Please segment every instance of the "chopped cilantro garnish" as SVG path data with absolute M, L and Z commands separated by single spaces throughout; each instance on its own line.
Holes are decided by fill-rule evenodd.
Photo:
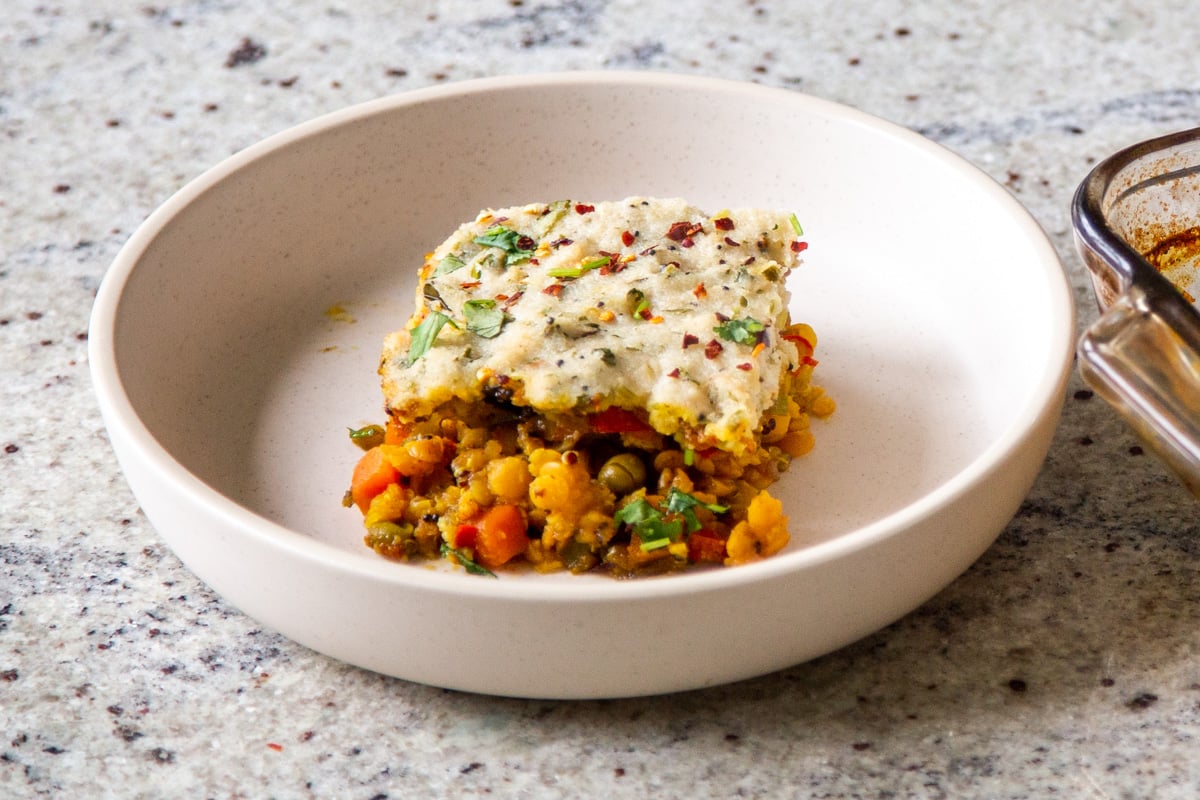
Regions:
M 441 275 L 451 273 L 462 268 L 467 264 L 460 257 L 455 254 L 451 253 L 442 258 L 434 274 Z
M 685 534 L 695 532 L 702 527 L 695 510 L 699 506 L 717 514 L 728 512 L 728 506 L 706 503 L 687 493 L 672 487 L 667 495 L 664 513 L 641 496 L 628 503 L 614 514 L 614 521 L 628 525 L 641 541 L 642 550 L 647 551 L 661 548 L 679 540 Z
M 481 575 L 496 578 L 497 576 L 494 572 L 478 564 L 468 557 L 463 550 L 453 548 L 447 543 L 443 541 L 440 545 L 440 553 L 443 558 L 454 560 L 462 566 L 470 574 Z
M 750 318 L 732 319 L 715 326 L 713 330 L 723 339 L 742 344 L 755 344 L 758 340 L 757 334 L 763 331 L 765 327 L 762 323 Z
M 614 520 L 619 523 L 627 524 L 641 539 L 643 551 L 667 546 L 670 542 L 678 540 L 683 531 L 683 522 L 677 519 L 667 520 L 663 514 L 642 496 L 627 504 L 614 514 Z
M 492 299 L 475 299 L 466 301 L 463 309 L 466 325 L 468 331 L 485 338 L 493 338 L 499 334 L 507 318 L 506 314 L 503 309 L 498 307 L 496 301 Z
M 451 321 L 448 315 L 432 310 L 412 332 L 410 344 L 405 364 L 406 367 L 410 366 L 428 352 L 441 329 Z
M 728 507 L 715 504 L 704 503 L 692 495 L 672 487 L 667 496 L 666 505 L 668 512 L 681 515 L 687 524 L 689 533 L 699 530 L 702 526 L 697 517 L 695 511 L 695 507 L 703 507 L 714 513 L 719 514 L 728 511 Z
M 482 246 L 499 248 L 505 252 L 507 257 L 507 263 L 514 264 L 528 260 L 533 254 L 535 244 L 532 239 L 502 225 L 495 225 L 484 233 L 474 238 L 474 242 Z

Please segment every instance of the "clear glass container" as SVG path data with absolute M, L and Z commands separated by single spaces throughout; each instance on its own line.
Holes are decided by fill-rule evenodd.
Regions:
M 1101 317 L 1083 333 L 1078 345 L 1080 374 L 1088 385 L 1115 407 L 1196 496 L 1200 498 L 1200 311 L 1196 301 L 1200 293 L 1200 132 L 1199 128 L 1143 142 L 1118 152 L 1097 165 L 1080 185 L 1073 202 L 1072 215 L 1077 247 L 1090 273 Z

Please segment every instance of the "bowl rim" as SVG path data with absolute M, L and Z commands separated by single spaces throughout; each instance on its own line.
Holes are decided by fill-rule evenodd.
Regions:
M 468 80 L 402 92 L 351 105 L 277 132 L 231 155 L 187 182 L 143 221 L 120 250 L 101 281 L 90 318 L 88 352 L 93 385 L 110 437 L 119 439 L 149 467 L 236 530 L 270 548 L 355 577 L 428 592 L 528 602 L 620 602 L 728 590 L 803 572 L 868 549 L 962 498 L 1015 455 L 1048 412 L 1057 415 L 1070 367 L 1075 335 L 1075 308 L 1064 264 L 1034 217 L 994 179 L 959 155 L 907 128 L 842 104 L 786 89 L 727 79 L 658 72 L 603 70 L 519 74 Z M 233 501 L 193 474 L 156 440 L 139 417 L 123 386 L 115 352 L 115 330 L 125 289 L 146 250 L 162 230 L 208 190 L 252 162 L 287 146 L 350 122 L 410 106 L 495 91 L 595 85 L 676 88 L 715 93 L 750 93 L 766 103 L 782 103 L 881 132 L 950 166 L 1008 210 L 1039 256 L 1050 302 L 1053 339 L 1047 342 L 1047 360 L 1025 405 L 976 457 L 936 488 L 887 515 L 829 540 L 734 569 L 724 568 L 629 581 L 610 580 L 544 581 L 533 578 L 486 580 L 460 572 L 403 567 L 387 560 L 368 558 L 306 536 Z

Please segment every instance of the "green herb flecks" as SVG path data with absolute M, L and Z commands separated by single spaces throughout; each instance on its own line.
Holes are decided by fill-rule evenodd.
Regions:
M 447 543 L 443 541 L 440 545 L 440 553 L 442 557 L 456 562 L 460 565 L 470 574 L 486 576 L 494 578 L 498 577 L 494 572 L 480 565 L 467 556 L 463 550 L 453 548 Z
M 561 267 L 547 270 L 547 275 L 559 278 L 578 278 L 590 271 L 608 264 L 611 259 L 607 256 L 595 256 L 583 260 L 578 265 L 571 267 Z
M 614 514 L 614 520 L 621 524 L 627 524 L 640 538 L 642 551 L 648 551 L 665 547 L 680 538 L 683 532 L 683 521 L 679 519 L 668 520 L 664 514 L 643 497 L 639 497 L 624 506 Z
M 689 533 L 699 530 L 702 526 L 696 515 L 695 509 L 702 506 L 716 515 L 728 511 L 728 507 L 716 504 L 704 503 L 692 495 L 672 487 L 667 495 L 666 506 L 668 512 L 680 515 L 686 523 Z
M 802 227 L 795 213 L 790 215 L 789 220 L 792 228 L 797 236 L 802 236 L 804 235 Z
M 449 274 L 466 266 L 466 262 L 461 259 L 458 255 L 451 253 L 442 258 L 434 274 L 439 275 Z
M 722 339 L 741 344 L 757 344 L 759 335 L 765 328 L 764 324 L 751 318 L 731 319 L 717 325 L 713 329 Z
M 545 239 L 549 233 L 566 214 L 570 208 L 570 200 L 559 200 L 549 204 L 546 211 L 539 220 L 538 233 L 539 238 Z
M 466 329 L 470 332 L 485 338 L 494 338 L 499 334 L 508 317 L 504 310 L 498 306 L 494 299 L 475 299 L 466 301 L 463 308 Z
M 495 225 L 484 233 L 474 238 L 475 243 L 485 247 L 496 247 L 505 252 L 507 264 L 517 264 L 528 260 L 533 254 L 536 244 L 531 237 L 523 235 L 516 231 L 501 225 Z
M 429 351 L 442 328 L 452 321 L 448 315 L 432 310 L 412 332 L 410 344 L 405 363 L 405 367 L 410 367 Z

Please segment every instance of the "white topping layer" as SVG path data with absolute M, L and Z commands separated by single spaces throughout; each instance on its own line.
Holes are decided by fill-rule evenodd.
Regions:
M 516 401 L 541 411 L 594 411 L 610 405 L 645 410 L 658 432 L 685 437 L 692 446 L 715 446 L 738 453 L 754 446 L 754 432 L 781 389 L 781 376 L 800 365 L 797 348 L 779 334 L 788 325 L 786 275 L 797 262 L 798 235 L 787 212 L 740 210 L 708 215 L 679 199 L 636 198 L 582 205 L 573 201 L 486 211 L 464 225 L 434 251 L 422 268 L 416 311 L 406 329 L 388 337 L 380 370 L 388 407 L 411 417 L 422 416 L 453 397 L 479 401 L 487 379 L 505 375 L 523 388 Z M 448 318 L 426 349 L 435 313 Z

